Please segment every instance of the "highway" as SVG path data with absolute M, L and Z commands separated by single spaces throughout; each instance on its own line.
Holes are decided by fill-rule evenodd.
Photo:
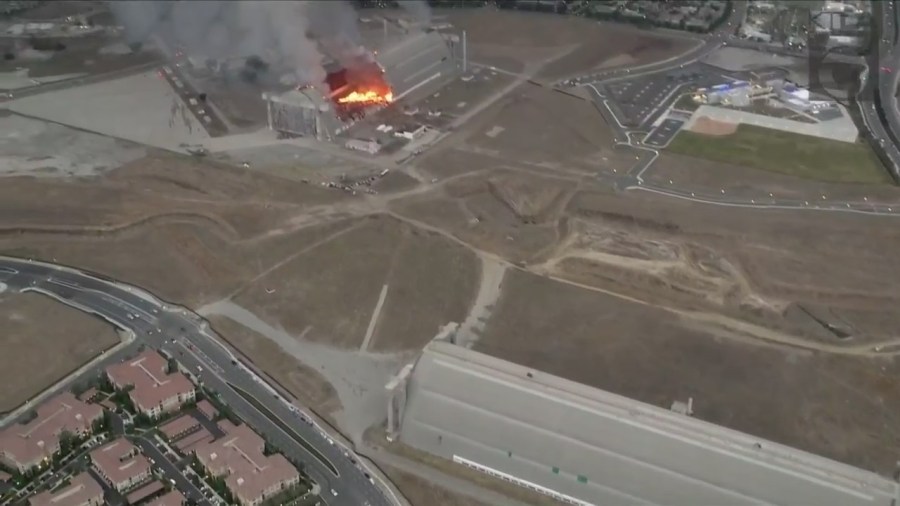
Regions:
M 49 295 L 80 310 L 88 310 L 122 328 L 134 331 L 138 340 L 153 348 L 162 349 L 171 354 L 205 386 L 218 393 L 221 399 L 241 418 L 295 461 L 302 462 L 308 475 L 321 486 L 323 499 L 333 506 L 385 506 L 399 502 L 396 498 L 388 499 L 382 491 L 389 488 L 376 486 L 377 475 L 358 467 L 359 458 L 350 450 L 331 438 L 305 413 L 278 394 L 276 390 L 239 361 L 212 331 L 205 320 L 184 308 L 169 305 L 139 288 L 123 284 L 96 274 L 51 264 L 10 257 L 0 257 L 0 281 L 13 290 L 35 291 Z
M 900 48 L 898 48 L 898 10 L 894 2 L 872 2 L 872 8 L 876 19 L 881 19 L 878 43 L 878 51 L 874 51 L 868 62 L 868 80 L 866 84 L 871 90 L 862 96 L 871 98 L 871 93 L 877 93 L 875 100 L 860 101 L 861 111 L 867 126 L 876 140 L 883 146 L 886 155 L 892 164 L 891 168 L 895 178 L 900 178 L 900 150 L 897 145 L 900 141 L 900 111 L 897 106 L 896 93 L 900 76 Z M 891 69 L 890 73 L 882 72 L 881 67 Z

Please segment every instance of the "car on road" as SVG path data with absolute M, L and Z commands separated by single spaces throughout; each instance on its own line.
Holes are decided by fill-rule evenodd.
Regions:
M 891 67 L 885 66 L 881 66 L 880 68 L 881 72 L 886 73 L 892 73 L 893 69 Z

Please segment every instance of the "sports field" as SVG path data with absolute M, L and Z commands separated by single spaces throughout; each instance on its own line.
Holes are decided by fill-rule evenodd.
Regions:
M 848 143 L 742 124 L 730 135 L 713 136 L 682 130 L 668 147 L 668 151 L 679 154 L 772 171 L 812 180 L 847 183 L 889 183 L 890 178 L 869 146 L 862 142 Z

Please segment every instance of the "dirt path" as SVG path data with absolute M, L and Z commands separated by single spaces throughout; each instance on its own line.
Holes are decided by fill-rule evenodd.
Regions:
M 504 264 L 486 256 L 480 256 L 481 264 L 481 278 L 478 293 L 471 309 L 467 317 L 460 326 L 457 335 L 459 345 L 471 348 L 479 338 L 492 313 L 494 307 L 501 294 L 502 284 L 507 268 Z
M 405 361 L 403 354 L 377 354 L 343 350 L 320 344 L 287 333 L 284 329 L 273 327 L 248 310 L 228 300 L 222 300 L 197 309 L 198 315 L 222 315 L 271 340 L 301 363 L 320 372 L 337 392 L 343 409 L 334 415 L 342 432 L 357 445 L 362 442 L 363 434 L 368 427 L 382 422 L 386 415 L 387 397 L 384 386 Z

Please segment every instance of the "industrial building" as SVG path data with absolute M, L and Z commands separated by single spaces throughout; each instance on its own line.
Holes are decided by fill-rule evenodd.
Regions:
M 405 370 L 387 386 L 390 396 L 389 415 L 399 411 L 399 438 L 407 445 L 544 494 L 568 504 L 606 506 L 644 504 L 672 506 L 778 504 L 839 504 L 843 506 L 888 506 L 900 503 L 900 486 L 891 479 L 690 417 L 690 408 L 679 411 L 659 408 L 537 371 L 465 348 L 439 338 L 427 346 L 411 371 Z
M 700 88 L 694 92 L 694 97 L 695 101 L 705 104 L 717 105 L 718 104 L 739 107 L 749 107 L 754 89 L 748 81 L 735 81 L 735 82 L 716 85 L 708 88 Z
M 323 86 L 310 86 L 280 94 L 266 93 L 262 96 L 266 103 L 268 127 L 284 135 L 308 137 L 326 141 L 333 141 L 357 121 L 373 110 L 401 100 L 414 100 L 432 94 L 460 75 L 464 50 L 464 39 L 434 31 L 418 31 L 409 34 L 401 40 L 374 55 L 375 62 L 362 62 L 357 69 L 333 69 Z M 355 92 L 360 80 L 364 81 L 366 87 L 384 88 L 373 101 L 345 102 L 344 98 Z

